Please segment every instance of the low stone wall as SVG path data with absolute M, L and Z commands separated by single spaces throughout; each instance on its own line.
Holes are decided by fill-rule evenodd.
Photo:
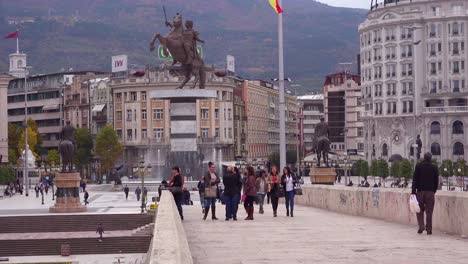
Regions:
M 345 214 L 374 218 L 396 223 L 417 225 L 416 215 L 410 212 L 408 201 L 410 194 L 410 190 L 406 189 L 364 188 L 335 186 L 319 186 L 303 187 L 303 196 L 296 196 L 295 202 L 300 205 L 315 207 Z M 436 195 L 434 215 L 433 216 L 433 228 L 447 233 L 460 235 L 465 237 L 468 236 L 468 193 L 439 191 Z
M 193 261 L 184 228 L 180 219 L 177 208 L 172 195 L 169 191 L 163 191 L 161 197 L 155 222 L 155 226 L 152 241 L 147 254 L 146 263 L 149 264 L 192 264 Z

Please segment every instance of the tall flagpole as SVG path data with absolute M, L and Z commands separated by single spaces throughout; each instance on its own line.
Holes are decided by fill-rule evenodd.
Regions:
M 17 40 L 17 52 L 15 53 L 19 54 L 19 29 L 17 29 L 18 34 L 17 32 L 17 38 L 16 36 Z
M 279 65 L 279 117 L 280 139 L 280 163 L 281 171 L 286 165 L 286 129 L 285 110 L 285 106 L 284 73 L 284 61 L 283 38 L 283 12 L 278 15 L 278 43 Z M 283 7 L 282 0 L 278 0 L 279 6 Z

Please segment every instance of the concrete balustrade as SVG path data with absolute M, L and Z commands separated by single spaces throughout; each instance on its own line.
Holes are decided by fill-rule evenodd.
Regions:
M 310 187 L 303 187 L 303 196 L 296 196 L 295 202 L 300 205 L 315 207 L 340 213 L 358 216 L 367 217 L 404 224 L 417 225 L 416 215 L 410 212 L 408 201 L 410 196 L 410 189 L 363 188 L 336 186 L 312 186 Z M 433 216 L 433 228 L 437 230 L 452 234 L 460 235 L 464 237 L 468 236 L 468 193 L 456 192 L 439 191 L 436 195 L 434 215 Z
M 156 218 L 154 231 L 152 241 L 150 245 L 145 263 L 150 264 L 192 264 L 193 261 L 184 228 L 180 219 L 177 208 L 172 195 L 169 191 L 163 191 L 160 201 Z

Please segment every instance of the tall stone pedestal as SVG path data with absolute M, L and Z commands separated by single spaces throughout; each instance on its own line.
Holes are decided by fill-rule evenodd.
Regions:
M 334 185 L 336 177 L 336 169 L 332 168 L 313 167 L 310 172 L 310 179 L 312 184 L 317 184 Z
M 87 211 L 87 208 L 81 204 L 79 194 L 80 182 L 81 178 L 79 173 L 58 173 L 54 180 L 57 188 L 56 197 L 56 204 L 49 208 L 49 212 L 54 213 L 70 213 L 83 212 Z

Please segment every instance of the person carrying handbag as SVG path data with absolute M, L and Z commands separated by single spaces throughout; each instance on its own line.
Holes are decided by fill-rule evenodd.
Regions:
M 295 176 L 291 173 L 291 169 L 288 167 L 284 167 L 283 171 L 283 175 L 281 179 L 282 186 L 285 192 L 285 196 L 286 200 L 285 203 L 287 212 L 287 216 L 289 216 L 293 217 L 295 190 L 295 188 L 298 183 L 296 176 Z
M 212 216 L 212 220 L 219 220 L 216 216 L 216 202 L 218 194 L 218 185 L 220 181 L 220 180 L 216 173 L 216 168 L 214 163 L 209 161 L 208 165 L 209 169 L 204 178 L 205 186 L 205 208 L 203 220 L 206 220 L 211 205 Z
M 173 195 L 176 204 L 181 220 L 184 220 L 183 213 L 182 205 L 183 201 L 183 192 L 181 191 L 184 183 L 184 180 L 180 173 L 180 168 L 178 167 L 173 167 L 171 173 L 172 174 L 171 178 L 168 183 L 169 189 Z
M 270 194 L 271 201 L 273 212 L 273 216 L 277 218 L 277 213 L 278 203 L 280 196 L 280 190 L 282 189 L 280 183 L 281 180 L 279 175 L 278 174 L 278 170 L 276 166 L 272 166 L 270 174 L 267 179 L 268 185 L 268 191 Z

